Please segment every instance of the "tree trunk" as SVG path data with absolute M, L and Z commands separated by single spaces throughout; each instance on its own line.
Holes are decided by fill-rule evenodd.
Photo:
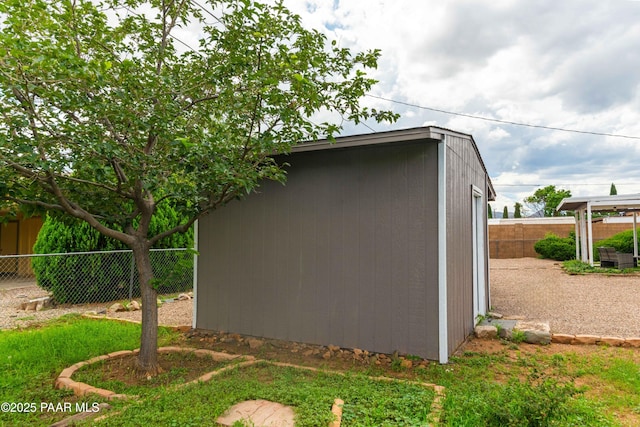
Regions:
M 157 290 L 152 286 L 153 274 L 150 257 L 150 248 L 148 244 L 144 243 L 133 246 L 133 254 L 138 271 L 142 300 L 142 326 L 140 352 L 138 356 L 137 366 L 139 374 L 145 376 L 154 376 L 161 372 L 157 357 L 158 323 Z

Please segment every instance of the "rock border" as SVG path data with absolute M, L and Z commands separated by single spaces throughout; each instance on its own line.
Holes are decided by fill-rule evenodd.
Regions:
M 539 339 L 540 335 L 539 331 L 524 329 L 516 329 L 524 333 L 524 342 L 531 344 L 549 345 L 549 343 L 573 345 L 599 345 L 617 347 L 640 348 L 640 337 L 630 337 L 626 338 L 609 336 L 602 336 L 583 334 L 575 334 L 549 333 L 547 341 L 546 335 L 543 331 L 544 339 Z M 494 339 L 499 337 L 509 340 L 512 334 L 499 332 L 497 327 L 490 325 L 477 325 L 474 330 L 475 337 L 479 339 Z
M 232 355 L 211 350 L 186 347 L 169 346 L 157 348 L 159 352 L 169 353 L 176 352 L 191 352 L 201 357 L 210 357 L 217 361 L 228 361 L 238 359 L 245 360 L 240 362 L 223 367 L 205 374 L 192 381 L 173 386 L 175 388 L 181 388 L 191 384 L 208 381 L 226 371 L 261 363 L 275 366 L 292 368 L 345 376 L 344 372 L 329 370 L 281 362 L 259 359 L 249 355 Z M 136 398 L 137 396 L 116 393 L 110 390 L 103 389 L 70 379 L 73 374 L 82 367 L 105 360 L 138 354 L 140 349 L 113 352 L 76 363 L 65 369 L 59 374 L 55 382 L 55 388 L 60 389 L 71 389 L 76 396 L 84 396 L 88 394 L 95 394 L 108 400 Z M 445 387 L 434 384 L 388 377 L 369 377 L 374 380 L 392 382 L 398 382 L 418 385 L 429 388 L 433 388 L 435 395 L 432 405 L 431 412 L 435 423 L 439 423 L 445 391 Z M 344 402 L 336 397 L 332 406 L 331 411 L 335 418 L 328 427 L 340 427 Z
M 95 394 L 108 400 L 117 399 L 124 399 L 134 397 L 124 394 L 118 394 L 110 390 L 103 389 L 84 383 L 72 380 L 71 377 L 77 370 L 84 366 L 109 359 L 121 358 L 127 356 L 139 354 L 139 349 L 127 350 L 113 352 L 108 354 L 95 357 L 88 360 L 79 362 L 63 370 L 58 376 L 55 382 L 56 389 L 69 389 L 73 391 L 76 396 L 83 396 L 87 394 Z M 158 348 L 158 352 L 164 353 L 191 352 L 200 357 L 210 357 L 215 361 L 228 361 L 242 358 L 254 364 L 256 359 L 252 356 L 234 355 L 217 352 L 211 350 L 186 347 L 167 346 Z M 231 368 L 239 366 L 245 366 L 247 363 L 242 363 L 227 366 L 205 374 L 192 381 L 178 385 L 181 387 L 202 381 L 208 381 L 215 375 L 217 375 Z
M 589 335 L 552 334 L 551 339 L 552 343 L 578 345 L 604 345 L 616 347 L 640 348 L 640 337 L 631 337 L 627 338 L 603 336 Z

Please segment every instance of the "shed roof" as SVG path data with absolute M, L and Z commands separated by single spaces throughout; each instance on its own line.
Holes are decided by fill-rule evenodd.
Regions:
M 291 148 L 293 153 L 300 152 L 353 147 L 380 144 L 405 142 L 429 139 L 435 141 L 441 141 L 445 135 L 448 135 L 469 140 L 487 176 L 489 191 L 489 200 L 495 200 L 496 193 L 477 146 L 472 135 L 459 132 L 448 129 L 435 126 L 426 126 L 406 129 L 355 135 L 340 137 L 335 138 L 335 142 L 327 139 L 321 140 L 304 142 Z
M 580 197 L 572 197 L 563 199 L 557 207 L 557 211 L 561 211 L 585 209 L 589 203 L 592 211 L 617 212 L 625 211 L 629 212 L 640 211 L 640 194 L 631 194 L 627 195 L 598 196 Z

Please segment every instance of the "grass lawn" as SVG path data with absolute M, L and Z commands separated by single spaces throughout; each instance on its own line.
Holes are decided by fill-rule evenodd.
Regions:
M 294 406 L 299 426 L 326 426 L 331 418 L 329 409 L 335 397 L 345 400 L 342 426 L 428 426 L 429 415 L 435 394 L 431 388 L 404 382 L 375 381 L 371 375 L 389 375 L 446 386 L 446 396 L 442 403 L 441 421 L 444 426 L 546 426 L 598 426 L 637 425 L 640 421 L 640 351 L 620 348 L 594 347 L 530 347 L 525 345 L 501 344 L 496 341 L 490 351 L 473 346 L 444 366 L 434 363 L 405 370 L 396 365 L 391 371 L 374 366 L 350 369 L 342 375 L 262 364 L 232 369 L 208 382 L 179 388 L 163 385 L 147 389 L 133 388 L 123 383 L 108 383 L 116 392 L 134 392 L 140 397 L 135 400 L 109 402 L 114 408 L 104 413 L 112 415 L 97 423 L 94 419 L 84 425 L 127 425 L 190 426 L 213 425 L 215 418 L 235 402 L 251 399 L 267 399 Z M 48 425 L 75 412 L 46 411 L 46 404 L 84 403 L 89 406 L 101 400 L 92 395 L 79 399 L 67 391 L 53 390 L 54 379 L 61 370 L 76 362 L 113 351 L 139 347 L 140 326 L 133 324 L 68 316 L 38 327 L 0 332 L 0 402 L 14 402 L 14 410 L 21 402 L 23 409 L 34 403 L 37 410 L 28 413 L 0 412 L 0 425 Z M 180 343 L 180 334 L 162 329 L 160 335 L 161 345 Z M 100 386 L 101 379 L 92 372 L 76 373 L 88 376 Z

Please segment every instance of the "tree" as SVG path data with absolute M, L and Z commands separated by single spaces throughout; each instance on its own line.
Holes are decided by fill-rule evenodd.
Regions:
M 555 210 L 556 208 L 564 198 L 571 197 L 571 192 L 568 190 L 560 189 L 556 189 L 555 185 L 550 185 L 543 188 L 537 189 L 534 194 L 524 199 L 524 202 L 530 205 L 533 212 L 542 213 L 544 217 L 558 216 L 561 214 Z
M 285 181 L 285 170 L 270 157 L 274 153 L 286 153 L 299 142 L 324 136 L 331 138 L 341 130 L 341 124 L 310 119 L 317 112 L 331 111 L 355 123 L 372 118 L 378 121 L 395 121 L 397 114 L 362 107 L 359 101 L 375 83 L 365 72 L 377 66 L 378 50 L 355 53 L 328 42 L 323 34 L 303 28 L 301 20 L 278 2 L 271 7 L 248 0 L 211 0 L 206 4 L 222 15 L 214 20 L 193 0 L 108 0 L 99 6 L 90 0 L 5 0 L 0 3 L 0 111 L 0 194 L 7 207 L 27 213 L 55 211 L 84 221 L 104 235 L 120 241 L 132 249 L 141 284 L 143 310 L 141 348 L 137 361 L 140 374 L 152 375 L 160 371 L 157 360 L 157 306 L 149 249 L 158 241 L 175 233 L 185 233 L 200 216 L 254 191 L 262 179 Z M 186 221 L 156 234 L 150 233 L 150 222 L 160 206 L 170 206 Z M 176 33 L 190 25 L 199 26 L 200 46 L 185 48 Z
M 493 213 L 492 208 L 490 204 L 488 204 L 487 209 L 488 214 L 488 218 L 491 219 L 493 218 Z
M 617 195 L 617 190 L 614 183 L 612 183 L 610 189 L 610 195 Z
M 516 202 L 514 208 L 514 218 L 522 218 L 521 210 L 522 206 L 522 204 L 518 202 Z
M 507 219 L 509 218 L 508 210 L 507 206 L 504 206 L 503 211 L 502 218 Z
M 130 255 L 118 251 L 127 248 L 122 242 L 109 238 L 89 226 L 87 222 L 68 217 L 59 217 L 49 213 L 45 219 L 33 247 L 34 254 L 81 252 L 107 251 L 111 253 L 95 254 L 90 256 L 38 257 L 32 259 L 32 268 L 39 286 L 49 291 L 57 303 L 85 303 L 104 302 L 140 296 L 137 280 L 132 280 L 131 260 Z M 193 285 L 193 254 L 188 251 L 160 251 L 152 254 L 154 263 L 154 278 L 157 283 L 156 289 L 163 293 L 185 291 Z M 150 233 L 155 234 L 182 223 L 173 210 L 161 204 L 150 221 Z M 193 244 L 193 227 L 186 233 L 176 233 L 154 244 L 154 249 L 165 248 L 191 248 Z M 129 282 L 129 286 L 122 285 Z

